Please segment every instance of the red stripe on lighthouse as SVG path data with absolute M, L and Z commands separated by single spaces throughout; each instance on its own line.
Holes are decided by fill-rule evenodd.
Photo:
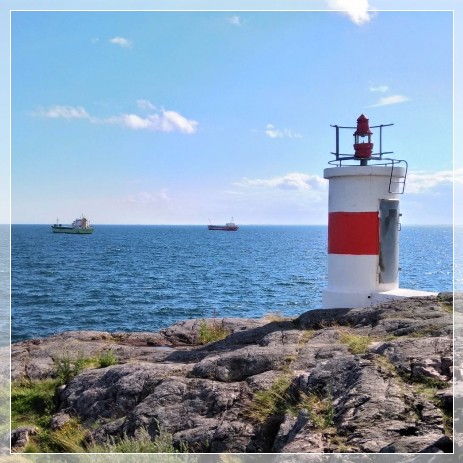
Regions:
M 328 229 L 328 254 L 367 255 L 379 255 L 379 217 L 378 212 L 329 212 Z

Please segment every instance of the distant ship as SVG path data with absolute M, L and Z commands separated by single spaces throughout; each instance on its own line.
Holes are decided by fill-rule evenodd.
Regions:
M 229 231 L 236 231 L 240 228 L 233 222 L 233 218 L 232 217 L 231 222 L 227 223 L 224 225 L 208 225 L 208 230 L 212 230 Z
M 90 224 L 89 220 L 83 216 L 81 218 L 73 221 L 71 225 L 64 225 L 60 224 L 57 218 L 57 223 L 51 226 L 53 233 L 81 234 L 91 234 L 94 232 L 94 228 Z

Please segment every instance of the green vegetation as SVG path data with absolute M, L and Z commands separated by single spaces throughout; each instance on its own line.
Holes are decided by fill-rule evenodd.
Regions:
M 206 320 L 201 320 L 199 328 L 199 343 L 203 345 L 212 342 L 224 339 L 230 334 L 230 331 L 223 326 L 223 324 L 219 324 L 215 319 L 211 322 L 207 322 Z
M 9 385 L 2 382 L 0 385 L 0 436 L 4 436 L 9 431 L 10 411 L 10 398 Z
M 118 360 L 117 356 L 116 355 L 112 349 L 109 349 L 104 351 L 99 355 L 98 362 L 100 368 L 103 368 L 117 364 Z
M 454 310 L 454 303 L 453 294 L 451 293 L 441 293 L 437 296 L 439 308 L 440 307 L 443 311 L 453 314 Z
M 38 427 L 38 433 L 34 435 L 24 449 L 23 453 L 83 453 L 87 452 L 94 453 L 171 453 L 188 452 L 186 445 L 181 445 L 179 449 L 174 448 L 172 435 L 161 430 L 158 436 L 152 440 L 147 432 L 143 430 L 138 439 L 126 437 L 118 440 L 112 439 L 102 445 L 88 445 L 85 441 L 88 432 L 77 419 L 70 419 L 61 429 L 53 430 L 49 429 L 51 418 L 56 411 L 55 400 L 56 389 L 60 384 L 59 380 L 40 380 L 36 381 L 18 381 L 13 383 L 11 404 L 12 408 L 12 429 L 24 426 L 34 426 Z
M 448 313 L 453 314 L 454 310 L 453 304 L 445 303 L 441 303 L 440 306 L 440 308 L 444 311 Z
M 349 351 L 353 354 L 362 354 L 367 352 L 368 347 L 372 341 L 370 336 L 364 335 L 357 335 L 350 333 L 346 331 L 339 331 L 340 335 L 339 341 L 342 343 L 347 345 Z
M 54 359 L 54 361 L 56 372 L 56 376 L 61 384 L 67 384 L 72 379 L 80 373 L 84 368 L 89 366 L 89 364 L 93 364 L 94 359 L 86 359 L 80 355 L 76 359 L 72 359 L 67 353 L 63 355 Z
M 334 425 L 334 418 L 335 412 L 332 399 L 331 394 L 311 393 L 306 393 L 297 389 L 291 390 L 291 378 L 287 375 L 282 375 L 266 390 L 259 391 L 255 393 L 253 399 L 248 405 L 248 414 L 250 418 L 260 423 L 264 423 L 270 418 L 282 418 L 285 414 L 290 413 L 296 415 L 302 410 L 306 410 L 313 426 L 317 429 L 324 430 Z
M 264 315 L 263 319 L 270 322 L 280 322 L 288 320 L 281 312 L 269 312 Z
M 347 442 L 347 437 L 343 436 L 335 435 L 331 435 L 330 438 L 330 443 L 333 445 L 337 446 L 337 448 L 336 452 L 339 453 L 348 453 L 357 452 L 358 450 L 353 447 L 348 445 Z
M 47 427 L 55 408 L 54 398 L 56 389 L 59 384 L 57 380 L 49 380 L 31 381 L 17 381 L 12 383 L 11 392 L 12 428 L 16 428 L 22 426 L 33 425 L 43 428 Z
M 64 355 L 58 357 L 54 360 L 56 375 L 57 378 L 61 384 L 66 384 L 81 372 L 84 368 L 102 368 L 114 365 L 118 363 L 118 359 L 111 347 L 101 352 L 98 357 L 85 357 L 79 354 L 76 358 L 72 358 L 69 354 L 65 353 Z
M 258 391 L 254 394 L 253 401 L 249 403 L 248 411 L 249 417 L 260 423 L 265 422 L 270 416 L 279 415 L 283 415 L 288 411 L 291 398 L 288 393 L 288 390 L 291 383 L 290 377 L 286 375 L 282 375 L 266 390 Z
M 335 411 L 331 394 L 324 396 L 319 393 L 313 393 L 309 394 L 303 393 L 300 398 L 300 402 L 297 409 L 304 409 L 308 412 L 310 420 L 315 428 L 323 430 L 333 426 L 334 424 L 334 419 Z
M 56 389 L 60 381 L 47 379 L 35 381 L 17 381 L 12 384 L 11 406 L 12 410 L 12 429 L 23 426 L 36 426 L 38 430 L 37 435 L 33 436 L 24 449 L 24 453 L 67 452 L 82 452 L 82 441 L 86 431 L 78 424 L 76 420 L 72 420 L 59 430 L 53 431 L 49 429 L 50 421 L 56 410 L 55 399 Z
M 441 410 L 443 414 L 443 420 L 444 432 L 446 436 L 452 437 L 454 432 L 453 412 L 451 410 L 449 411 L 445 410 L 441 408 Z
M 316 335 L 316 330 L 312 329 L 305 329 L 307 330 L 303 330 L 302 334 L 298 342 L 298 347 L 302 347 L 305 344 Z
M 72 419 L 65 424 L 62 428 L 54 431 L 44 430 L 39 436 L 40 445 L 46 449 L 45 451 L 61 452 L 68 453 L 81 453 L 85 451 L 84 440 L 87 433 L 86 429 L 81 425 L 77 419 Z
M 23 426 L 36 426 L 38 430 L 37 435 L 33 436 L 24 450 L 25 453 L 50 452 L 84 452 L 83 440 L 87 431 L 75 420 L 70 420 L 62 429 L 53 431 L 49 429 L 50 421 L 56 410 L 55 398 L 57 389 L 60 385 L 67 384 L 85 368 L 106 367 L 117 363 L 117 358 L 113 351 L 109 349 L 102 352 L 98 358 L 78 356 L 73 359 L 66 353 L 55 359 L 55 379 L 48 379 L 31 381 L 27 380 L 16 381 L 12 383 L 11 392 L 11 420 L 13 429 Z M 3 406 L 3 392 L 0 401 L 0 406 Z M 4 424 L 0 422 L 0 431 Z
M 126 435 L 121 439 L 117 440 L 113 438 L 109 439 L 105 444 L 99 445 L 95 444 L 88 447 L 87 451 L 91 453 L 184 453 L 188 452 L 188 447 L 184 444 L 180 445 L 180 449 L 177 449 L 174 445 L 172 434 L 162 430 L 160 432 L 153 440 L 145 429 L 142 429 L 136 439 L 127 437 Z
M 452 436 L 453 432 L 453 415 L 451 410 L 447 410 L 442 404 L 440 399 L 437 396 L 438 391 L 449 387 L 449 383 L 435 378 L 427 377 L 423 375 L 418 376 L 416 375 L 412 376 L 409 374 L 402 372 L 387 358 L 383 356 L 379 356 L 375 358 L 375 363 L 380 367 L 383 372 L 388 372 L 391 376 L 395 376 L 402 384 L 407 385 L 413 389 L 415 393 L 430 401 L 441 410 L 443 419 L 444 431 L 447 436 Z M 419 412 L 417 416 L 419 420 Z

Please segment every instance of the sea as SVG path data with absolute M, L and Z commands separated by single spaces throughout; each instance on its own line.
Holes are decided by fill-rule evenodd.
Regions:
M 195 318 L 230 317 L 261 317 L 268 314 L 293 316 L 321 307 L 322 292 L 327 283 L 327 226 L 243 226 L 236 232 L 208 231 L 206 226 L 169 226 L 97 225 L 93 235 L 53 234 L 49 225 L 11 225 L 11 342 L 46 336 L 69 330 L 130 331 L 156 331 L 182 320 Z M 435 291 L 451 291 L 453 279 L 452 227 L 402 226 L 400 237 L 400 286 L 411 289 Z
M 0 348 L 9 345 L 10 339 L 10 257 L 10 227 L 6 224 L 0 224 Z

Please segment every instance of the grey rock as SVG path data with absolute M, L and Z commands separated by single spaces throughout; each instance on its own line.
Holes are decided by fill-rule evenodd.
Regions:
M 301 439 L 305 440 L 306 436 L 300 432 L 309 422 L 309 417 L 307 411 L 300 411 L 297 417 L 287 414 L 286 414 L 282 423 L 279 428 L 277 435 L 273 444 L 272 451 L 277 452 L 291 453 L 291 447 L 295 447 L 294 443 Z M 308 443 L 305 447 L 313 448 L 313 443 L 306 442 Z M 320 449 L 320 442 L 314 447 Z M 299 450 L 304 453 L 307 448 L 303 448 Z
M 452 375 L 450 369 L 450 356 L 452 352 L 452 338 L 445 336 L 440 337 L 430 337 L 403 339 L 397 339 L 393 341 L 380 344 L 373 348 L 372 351 L 381 355 L 388 359 L 402 372 L 416 378 L 426 377 L 443 381 L 447 381 L 451 379 Z
M 61 409 L 67 412 L 76 414 L 85 422 L 95 422 L 101 419 L 109 418 L 114 419 L 125 415 L 136 407 L 142 400 L 148 396 L 163 379 L 180 370 L 178 365 L 166 365 L 143 363 L 133 363 L 86 371 L 74 378 L 62 392 L 60 396 L 61 402 Z
M 104 368 L 87 368 L 57 390 L 57 410 L 51 422 L 52 429 L 60 429 L 69 419 L 76 418 L 88 429 L 87 441 L 99 443 L 125 436 L 135 438 L 147 431 L 153 439 L 162 430 L 172 435 L 174 444 L 179 448 L 186 446 L 193 452 L 219 453 L 238 452 L 307 453 L 308 461 L 319 461 L 317 452 L 393 453 L 402 452 L 448 453 L 453 443 L 444 430 L 444 412 L 449 414 L 453 404 L 452 377 L 463 378 L 463 359 L 453 366 L 452 317 L 448 309 L 450 299 L 448 295 L 394 301 L 363 309 L 312 310 L 294 320 L 210 319 L 205 323 L 219 323 L 229 334 L 223 339 L 201 346 L 199 333 L 204 320 L 188 320 L 156 333 L 67 332 L 43 339 L 22 342 L 12 345 L 12 379 L 42 379 L 56 376 L 55 360 L 65 352 L 71 357 L 95 357 L 109 348 L 116 352 L 118 364 Z M 369 337 L 370 342 L 365 353 L 353 355 L 340 334 L 345 333 Z M 326 413 L 331 413 L 330 426 L 314 418 L 313 413 Z M 324 404 L 326 408 L 311 410 L 310 398 Z M 260 420 L 250 411 L 259 404 L 263 408 Z M 456 313 L 455 322 L 463 334 L 463 317 Z M 456 384 L 456 400 L 463 401 L 463 390 Z M 277 381 L 288 389 L 276 391 L 273 387 Z M 433 398 L 429 386 L 440 386 Z M 463 434 L 456 431 L 457 442 Z
M 17 452 L 22 450 L 26 446 L 30 439 L 30 437 L 36 435 L 38 432 L 38 428 L 34 426 L 23 426 L 25 427 L 20 427 L 16 429 L 11 432 L 11 448 L 12 452 Z
M 355 328 L 368 328 L 368 334 L 401 336 L 421 333 L 432 336 L 452 335 L 452 315 L 444 310 L 440 305 L 437 297 L 430 296 L 421 298 L 412 298 L 382 303 L 372 307 L 357 309 L 320 309 L 307 312 L 301 315 L 295 322 L 303 329 L 318 329 L 330 326 L 351 326 Z
M 417 448 L 421 448 L 420 453 L 437 453 L 452 452 L 452 445 L 451 441 L 447 436 L 443 436 L 440 434 L 429 434 L 425 436 L 409 436 L 403 437 L 388 445 L 382 448 L 378 453 L 413 453 Z
M 250 346 L 220 355 L 207 357 L 196 364 L 192 370 L 192 375 L 197 377 L 214 379 L 218 381 L 240 381 L 248 377 L 270 370 L 279 370 L 284 364 L 288 362 L 288 358 L 294 353 L 294 347 L 264 347 Z
M 50 424 L 50 429 L 53 430 L 57 430 L 61 429 L 71 420 L 71 416 L 68 414 L 63 412 L 59 412 L 52 417 Z
M 453 407 L 453 390 L 452 388 L 448 388 L 446 389 L 437 391 L 436 393 L 436 397 L 440 402 L 441 406 L 448 411 L 452 411 Z

